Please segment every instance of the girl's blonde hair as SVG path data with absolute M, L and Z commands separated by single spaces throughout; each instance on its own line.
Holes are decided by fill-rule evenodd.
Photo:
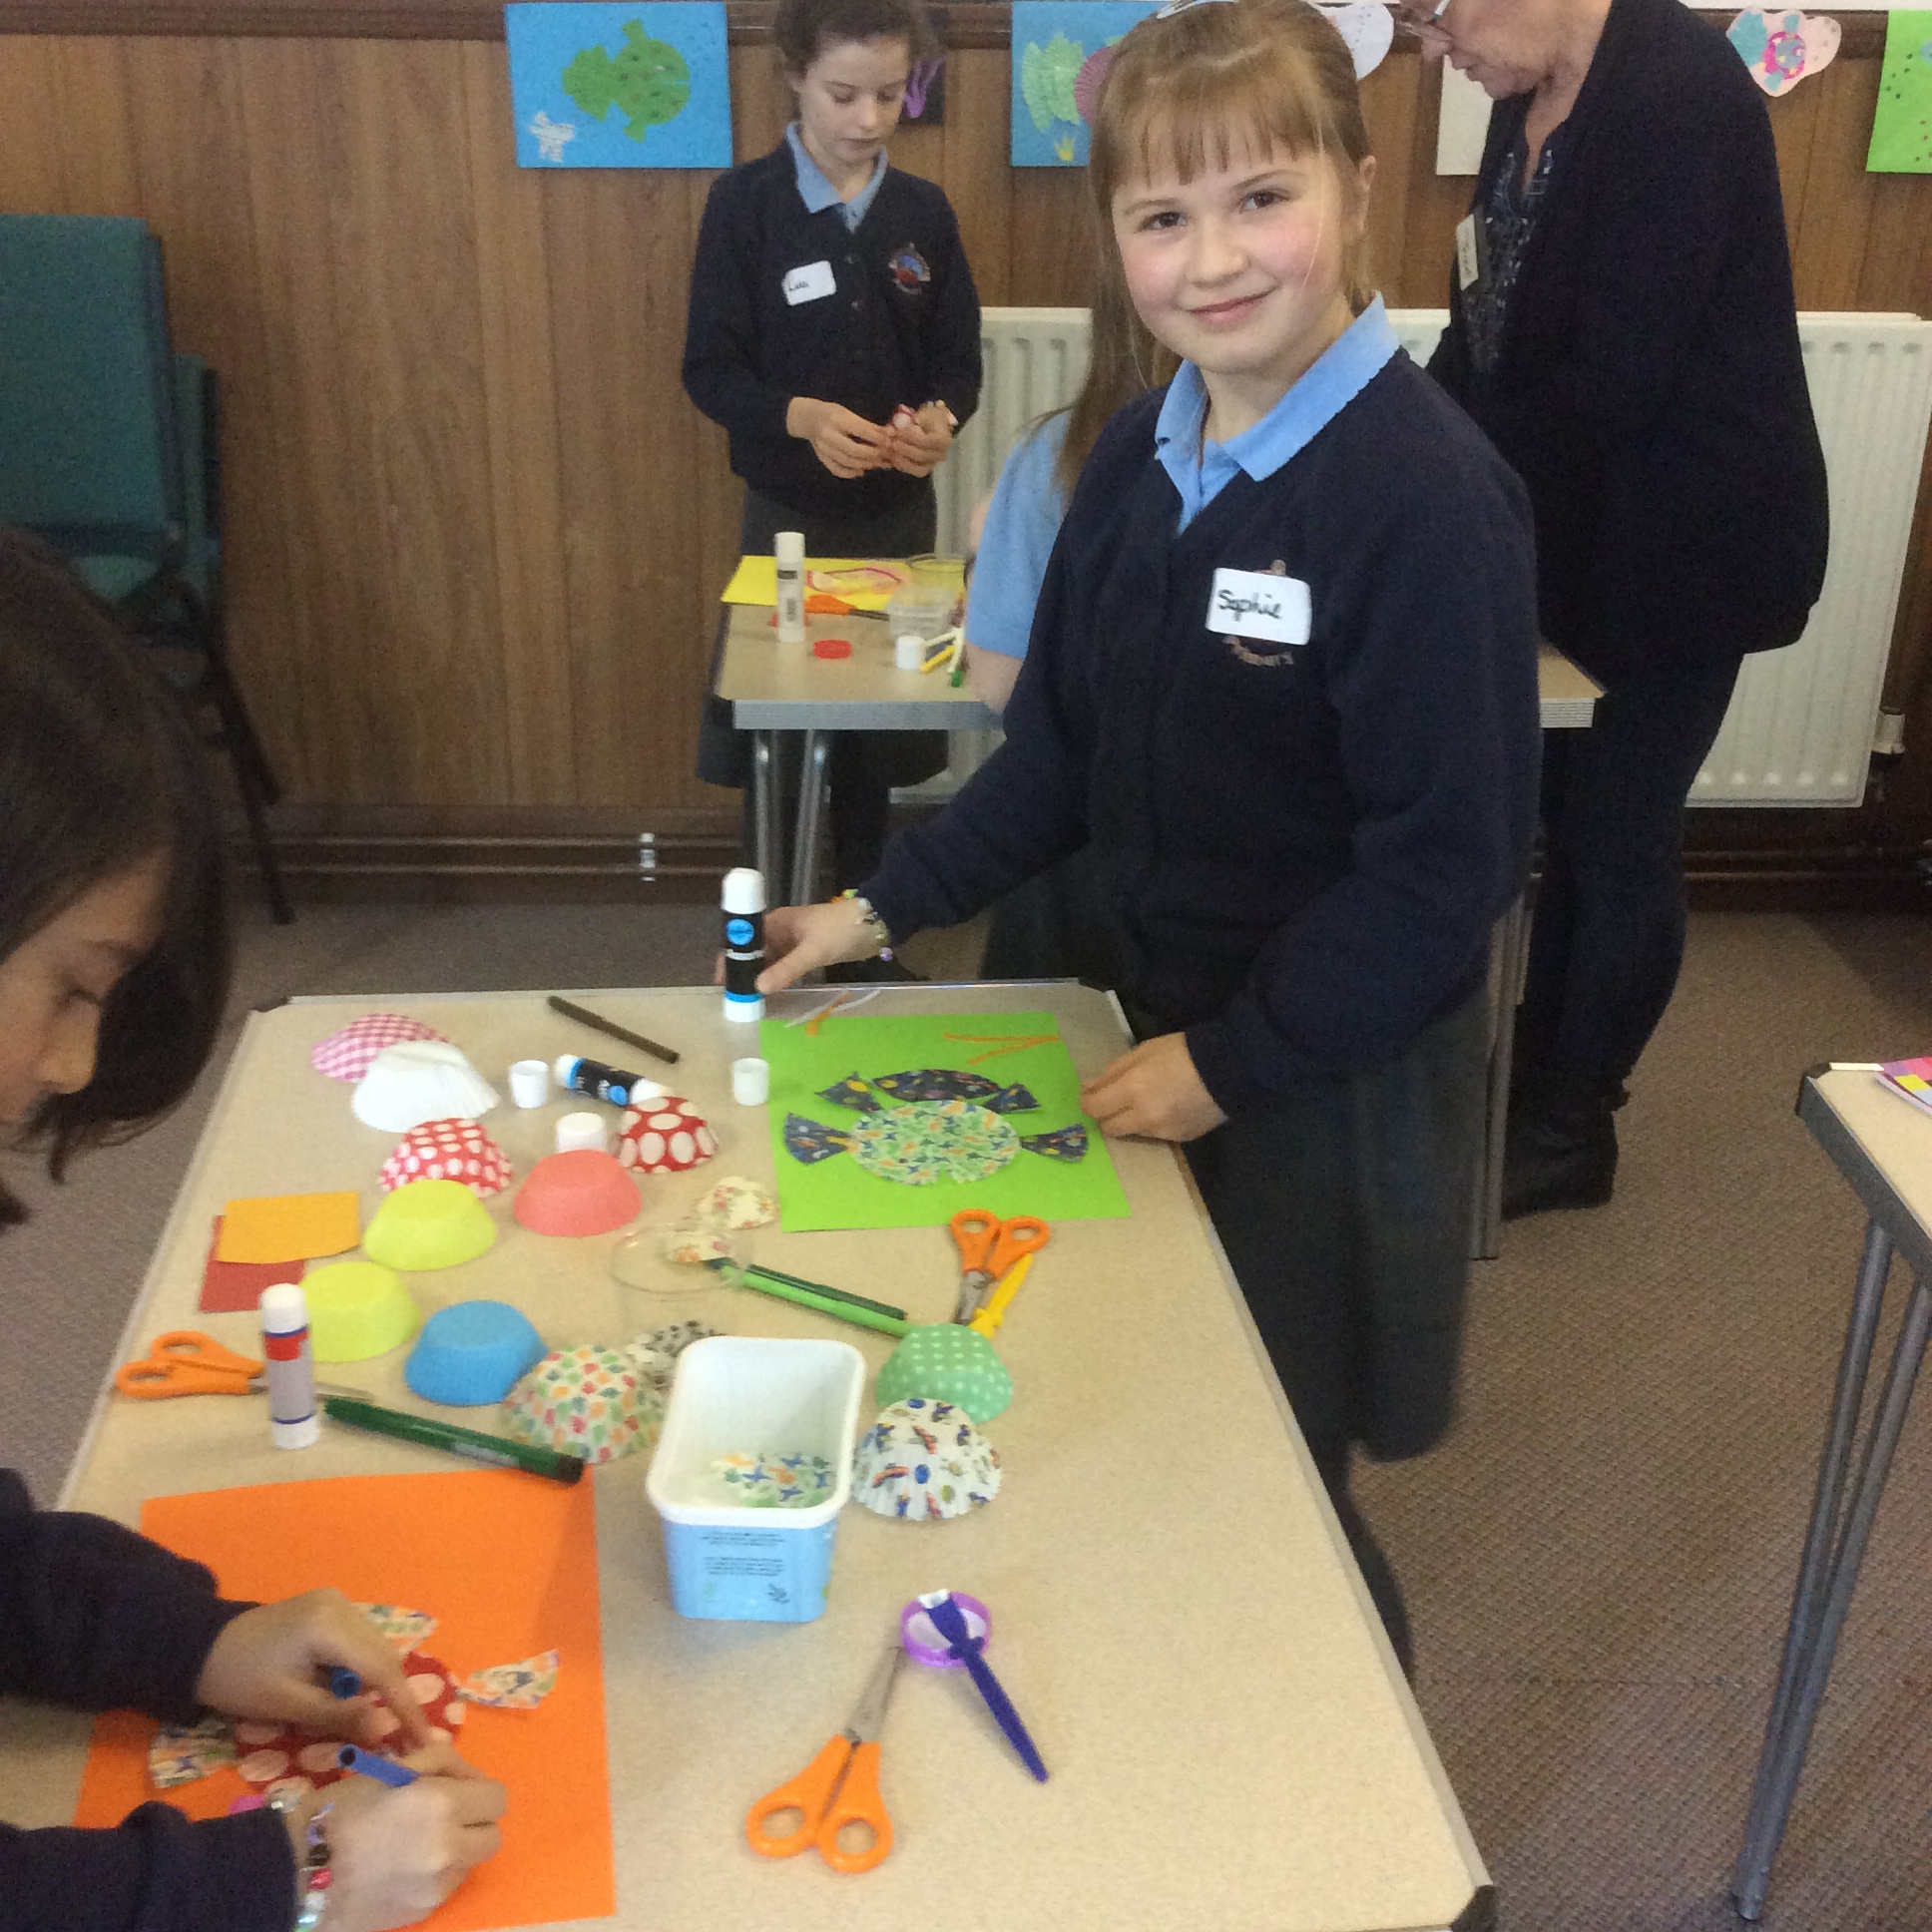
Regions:
M 1151 178 L 1163 165 L 1172 165 L 1185 183 L 1206 170 L 1231 168 L 1239 155 L 1315 152 L 1333 159 L 1346 196 L 1356 196 L 1359 167 L 1371 154 L 1350 52 L 1336 28 L 1305 0 L 1198 0 L 1178 12 L 1148 17 L 1124 37 L 1107 71 L 1093 115 L 1089 166 L 1102 259 L 1118 284 L 1122 268 L 1112 223 L 1113 197 L 1127 183 Z M 1344 288 L 1357 314 L 1372 297 L 1365 235 L 1360 229 L 1343 255 Z

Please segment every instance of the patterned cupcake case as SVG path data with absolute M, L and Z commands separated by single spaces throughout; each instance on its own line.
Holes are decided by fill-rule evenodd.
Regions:
M 998 1453 L 956 1404 L 912 1396 L 883 1410 L 859 1442 L 854 1465 L 853 1496 L 864 1508 L 887 1518 L 924 1521 L 957 1519 L 986 1504 L 998 1493 L 1002 1480 Z
M 312 1069 L 330 1078 L 349 1083 L 360 1082 L 377 1053 L 391 1045 L 423 1040 L 446 1042 L 448 1037 L 423 1023 L 402 1015 L 376 1012 L 360 1017 L 316 1044 L 309 1053 Z
M 624 1166 L 648 1173 L 685 1172 L 709 1162 L 718 1152 L 718 1142 L 707 1121 L 689 1101 L 675 1095 L 661 1094 L 627 1109 L 616 1149 L 617 1157 Z
M 511 1165 L 496 1142 L 472 1121 L 454 1118 L 425 1122 L 410 1130 L 385 1162 L 378 1183 L 384 1194 L 421 1179 L 446 1179 L 461 1182 L 481 1199 L 504 1191 L 514 1174 Z
M 633 1344 L 624 1349 L 593 1345 L 548 1354 L 512 1390 L 504 1401 L 506 1430 L 514 1438 L 579 1456 L 595 1467 L 656 1446 L 664 1420 L 664 1394 L 649 1350 Z

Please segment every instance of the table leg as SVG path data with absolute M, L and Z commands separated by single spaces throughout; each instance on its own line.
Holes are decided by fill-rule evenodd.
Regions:
M 1491 1040 L 1483 1145 L 1477 1171 L 1471 1245 L 1472 1259 L 1494 1258 L 1500 1250 L 1501 1199 L 1517 998 L 1528 931 L 1528 914 L 1521 896 L 1498 923 L 1492 941 L 1490 984 L 1491 1008 Z
M 1932 1327 L 1932 1287 L 1916 1280 L 1854 1482 L 1847 1493 L 1845 1479 L 1892 1252 L 1890 1237 L 1874 1222 L 1869 1229 L 1840 1369 L 1778 1686 L 1754 1782 L 1745 1840 L 1733 1875 L 1732 1894 L 1739 1915 L 1750 1922 L 1760 1917 L 1771 1867 L 1782 1836 L 1863 1555 Z
M 810 729 L 802 734 L 793 861 L 791 904 L 809 904 L 815 894 L 820 827 L 825 790 L 829 741 L 826 733 Z
M 761 876 L 768 882 L 773 879 L 778 847 L 777 807 L 774 792 L 775 781 L 773 735 L 768 730 L 753 732 L 752 759 L 754 862 Z

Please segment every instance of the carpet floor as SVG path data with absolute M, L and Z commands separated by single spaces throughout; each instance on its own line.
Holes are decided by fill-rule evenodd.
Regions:
M 1418 1697 L 1499 1890 L 1505 1932 L 1723 1932 L 1738 1925 L 1725 1893 L 1781 1643 L 1861 1236 L 1857 1204 L 1791 1114 L 1799 1073 L 1821 1059 L 1874 1060 L 1932 1047 L 1932 929 L 1912 918 L 1697 915 L 1682 987 L 1618 1121 L 1624 1152 L 1616 1201 L 1603 1209 L 1516 1222 L 1474 1280 L 1462 1417 L 1447 1446 L 1420 1462 L 1364 1470 L 1358 1491 L 1405 1583 L 1419 1638 Z M 1922 1413 L 1909 1418 L 1762 1922 L 1776 1932 L 1932 1932 L 1932 1445 Z M 0 1252 L 0 1463 L 23 1469 L 43 1501 L 56 1493 L 220 1078 L 219 1067 L 171 1120 L 132 1145 L 82 1164 L 59 1190 L 11 1157 L 4 1172 L 37 1212 Z M 248 916 L 234 1013 L 291 994 L 694 982 L 709 977 L 717 914 L 710 907 L 309 908 L 286 930 Z M 911 959 L 934 977 L 966 977 L 977 953 L 967 933 L 928 936 Z

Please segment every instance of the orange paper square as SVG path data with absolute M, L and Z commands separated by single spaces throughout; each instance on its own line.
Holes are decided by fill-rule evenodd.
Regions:
M 356 1246 L 360 1238 L 359 1198 L 354 1192 L 237 1199 L 226 1204 L 216 1257 L 219 1261 L 269 1264 L 305 1260 L 342 1253 Z
M 472 1706 L 458 1742 L 465 1755 L 508 1788 L 501 1851 L 424 1923 L 442 1932 L 472 1932 L 611 1915 L 616 1909 L 606 1744 L 593 1486 L 588 1479 L 571 1488 L 508 1471 L 301 1481 L 151 1500 L 140 1527 L 155 1540 L 214 1569 L 224 1595 L 271 1601 L 330 1583 L 357 1601 L 396 1603 L 439 1618 L 432 1650 L 458 1676 L 554 1648 L 562 1655 L 558 1686 L 534 1712 Z M 247 1788 L 233 1767 L 159 1795 L 147 1783 L 147 1751 L 156 1720 L 127 1711 L 98 1718 L 74 1823 L 110 1827 L 136 1806 L 159 1796 L 193 1818 L 219 1817 Z

